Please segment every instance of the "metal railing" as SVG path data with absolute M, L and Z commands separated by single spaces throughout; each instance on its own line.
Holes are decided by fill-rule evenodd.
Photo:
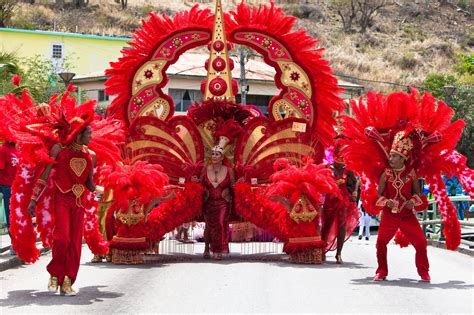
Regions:
M 444 240 L 444 236 L 442 232 L 443 228 L 441 214 L 438 210 L 438 203 L 434 200 L 429 200 L 429 205 L 432 209 L 428 209 L 422 212 L 422 218 L 419 217 L 420 223 L 422 226 L 425 236 L 432 238 L 439 238 L 439 240 Z M 471 199 L 470 196 L 463 196 L 450 196 L 449 199 L 453 202 L 474 202 L 474 199 Z M 469 222 L 469 212 L 468 212 L 465 220 L 459 220 L 461 226 L 474 226 L 474 220 Z

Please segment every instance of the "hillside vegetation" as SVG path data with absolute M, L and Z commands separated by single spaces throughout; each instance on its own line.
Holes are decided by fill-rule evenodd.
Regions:
M 281 6 L 285 12 L 299 18 L 297 26 L 305 28 L 311 35 L 320 40 L 320 46 L 326 48 L 325 58 L 329 59 L 337 74 L 346 76 L 346 80 L 358 82 L 369 88 L 380 90 L 401 89 L 395 85 L 384 84 L 371 81 L 379 81 L 395 83 L 402 86 L 411 85 L 420 86 L 429 73 L 456 74 L 456 66 L 464 56 L 472 56 L 474 44 L 474 28 L 472 22 L 472 1 L 403 1 L 377 1 L 373 0 L 359 1 L 374 5 L 383 4 L 371 17 L 364 33 L 357 20 L 357 16 L 347 28 L 347 22 L 351 9 L 351 0 L 317 0 L 313 1 L 276 1 L 277 5 Z M 154 11 L 171 15 L 180 10 L 185 10 L 197 3 L 204 7 L 214 8 L 214 3 L 208 0 L 194 1 L 161 1 L 127 0 L 127 7 L 123 10 L 119 0 L 89 0 L 87 4 L 78 8 L 70 1 L 36 1 L 32 3 L 17 3 L 6 26 L 16 28 L 50 30 L 105 35 L 128 36 L 139 26 L 141 19 L 146 18 L 149 12 Z M 233 10 L 239 1 L 224 1 L 225 10 Z M 472 84 L 472 76 L 460 75 L 460 79 L 463 83 Z M 254 1 L 248 3 L 269 3 L 269 1 Z M 362 81 L 350 77 L 370 81 Z

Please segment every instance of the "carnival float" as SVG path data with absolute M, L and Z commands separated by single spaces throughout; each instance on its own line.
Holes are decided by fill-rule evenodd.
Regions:
M 215 14 L 196 5 L 188 11 L 179 12 L 173 17 L 151 13 L 134 34 L 122 57 L 107 70 L 106 93 L 115 97 L 107 111 L 107 119 L 96 122 L 98 144 L 95 148 L 100 161 L 96 177 L 106 192 L 99 206 L 91 195 L 87 199 L 86 240 L 94 254 L 104 255 L 109 251 L 112 262 L 131 264 L 144 263 L 144 253 L 150 251 L 167 233 L 185 222 L 202 219 L 203 207 L 206 191 L 199 179 L 216 145 L 223 151 L 225 165 L 235 173 L 230 220 L 248 221 L 268 231 L 285 245 L 283 249 L 294 263 L 318 264 L 322 262 L 326 240 L 321 239 L 321 213 L 325 194 L 339 196 L 338 185 L 329 168 L 322 163 L 326 149 L 333 148 L 336 131 L 336 115 L 344 111 L 346 105 L 339 95 L 342 91 L 316 40 L 301 29 L 293 30 L 297 19 L 287 15 L 273 4 L 252 7 L 242 1 L 233 12 L 222 12 L 221 0 L 217 0 Z M 362 178 L 362 194 L 366 209 L 374 210 L 377 179 L 387 163 L 386 153 L 397 131 L 403 130 L 418 137 L 417 147 L 426 158 L 415 160 L 413 166 L 435 189 L 448 233 L 448 249 L 459 246 L 460 228 L 440 181 L 440 172 L 452 172 L 460 177 L 472 196 L 473 171 L 465 167 L 465 159 L 454 148 L 463 126 L 462 122 L 451 123 L 452 109 L 428 95 L 421 96 L 415 91 L 387 96 L 370 93 L 367 101 L 352 102 L 353 117 L 342 117 L 342 154 L 349 168 Z M 17 178 L 16 199 L 24 203 L 15 206 L 19 211 L 12 211 L 14 231 L 13 244 L 20 258 L 33 263 L 40 255 L 35 246 L 36 235 L 24 204 L 33 189 L 31 179 L 48 161 L 47 150 L 57 139 L 53 129 L 32 128 L 46 123 L 59 104 L 72 102 L 68 95 L 50 100 L 47 114 L 41 111 L 42 107 L 34 103 L 25 92 L 21 100 L 12 96 L 2 99 L 3 104 L 16 104 L 16 108 L 2 114 L 2 121 L 9 121 L 1 134 L 17 142 L 25 157 Z M 281 91 L 270 100 L 267 118 L 256 107 L 236 103 L 237 83 L 230 74 L 234 64 L 228 53 L 236 45 L 247 46 L 261 55 L 266 63 L 275 69 L 275 85 Z M 168 81 L 166 70 L 188 51 L 203 46 L 209 50 L 209 58 L 204 65 L 208 74 L 201 84 L 203 100 L 193 104 L 185 116 L 176 116 L 172 98 L 163 91 Z M 52 200 L 44 200 L 38 203 L 36 223 L 44 246 L 51 246 L 51 225 L 55 215 L 47 210 Z M 99 232 L 97 208 L 106 231 Z M 17 114 L 25 111 L 32 114 L 21 117 Z M 385 119 L 376 116 L 386 111 Z

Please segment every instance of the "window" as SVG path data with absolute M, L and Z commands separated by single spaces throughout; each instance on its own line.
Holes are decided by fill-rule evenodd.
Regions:
M 54 43 L 52 44 L 51 53 L 51 59 L 54 69 L 56 73 L 62 72 L 64 71 L 63 66 L 64 57 L 64 53 L 63 51 L 64 47 L 62 43 Z
M 55 59 L 63 59 L 63 44 L 59 43 L 53 43 L 52 46 L 52 58 Z
M 99 90 L 98 93 L 98 102 L 104 102 L 109 101 L 109 94 L 108 96 L 105 92 L 105 90 Z
M 175 108 L 175 111 L 182 112 L 186 112 L 188 109 L 194 102 L 201 101 L 203 97 L 201 92 L 198 90 L 175 89 L 169 89 L 168 93 L 173 100 Z
M 247 105 L 254 105 L 258 107 L 262 112 L 263 116 L 268 116 L 268 106 L 273 96 L 263 95 L 251 95 L 247 94 L 246 97 L 246 101 Z M 239 103 L 241 102 L 241 94 L 237 94 L 236 97 L 236 102 Z

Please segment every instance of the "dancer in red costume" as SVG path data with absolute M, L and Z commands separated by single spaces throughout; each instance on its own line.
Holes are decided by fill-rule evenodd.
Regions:
M 93 181 L 93 171 L 95 163 L 95 153 L 87 149 L 92 135 L 92 128 L 80 117 L 74 118 L 79 122 L 76 128 L 72 133 L 78 135 L 74 137 L 68 136 L 63 145 L 57 143 L 51 148 L 50 157 L 55 160 L 56 164 L 49 164 L 39 178 L 34 190 L 28 209 L 33 214 L 38 199 L 53 167 L 55 171 L 54 183 L 57 189 L 55 196 L 55 226 L 53 234 L 52 261 L 48 264 L 47 269 L 51 276 L 48 285 L 48 290 L 55 293 L 60 285 L 60 294 L 68 296 L 77 295 L 71 286 L 76 279 L 79 268 L 82 244 L 82 238 L 84 215 L 84 210 L 82 199 L 85 189 L 95 193 L 96 187 Z
M 223 254 L 229 254 L 228 238 L 229 226 L 229 217 L 231 205 L 232 193 L 232 188 L 235 182 L 233 170 L 229 167 L 223 165 L 224 153 L 224 146 L 217 145 L 213 147 L 211 155 L 211 164 L 204 167 L 201 176 L 201 182 L 205 188 L 205 192 L 203 208 L 204 218 L 206 225 L 204 236 L 205 240 L 205 250 L 203 256 L 206 260 L 210 258 L 210 251 L 212 251 L 214 259 L 221 260 Z
M 336 141 L 336 146 L 334 152 L 334 162 L 331 167 L 334 177 L 339 188 L 337 193 L 327 195 L 323 206 L 323 211 L 321 237 L 326 243 L 325 252 L 336 249 L 336 253 L 335 257 L 338 264 L 342 264 L 342 252 L 343 244 L 350 235 L 358 223 L 359 213 L 356 207 L 355 200 L 355 194 L 357 191 L 357 181 L 353 172 L 345 168 L 345 164 L 340 152 L 341 147 Z
M 429 281 L 429 265 L 426 253 L 426 241 L 413 210 L 424 210 L 426 203 L 424 196 L 419 196 L 417 177 L 423 178 L 428 183 L 438 205 L 438 209 L 442 216 L 443 232 L 446 237 L 446 249 L 456 250 L 461 240 L 461 231 L 455 208 L 448 198 L 442 176 L 444 174 L 456 175 L 469 195 L 474 196 L 474 172 L 466 166 L 466 158 L 454 150 L 465 123 L 461 120 L 451 122 L 454 112 L 447 104 L 426 93 L 420 94 L 416 89 L 410 89 L 410 93 L 397 92 L 386 95 L 369 92 L 365 100 L 351 101 L 352 116 L 341 116 L 341 129 L 346 139 L 341 140 L 344 145 L 342 152 L 348 167 L 361 177 L 361 199 L 365 210 L 372 215 L 376 215 L 383 210 L 377 245 L 378 269 L 374 280 L 384 280 L 388 273 L 386 257 L 386 245 L 395 234 L 395 242 L 402 246 L 412 243 L 416 250 L 416 265 L 422 280 Z
M 381 175 L 378 190 L 379 198 L 376 203 L 376 207 L 383 210 L 379 230 L 376 247 L 377 253 L 378 266 L 374 280 L 379 281 L 384 280 L 388 274 L 387 255 L 387 245 L 394 236 L 398 229 L 406 236 L 410 243 L 414 246 L 416 251 L 415 262 L 417 269 L 422 281 L 430 282 L 429 269 L 429 264 L 427 254 L 427 242 L 423 232 L 416 216 L 416 211 L 426 209 L 427 205 L 427 200 L 425 195 L 420 196 L 420 189 L 417 177 L 413 169 L 409 170 L 405 167 L 405 162 L 408 158 L 408 154 L 412 150 L 413 146 L 412 140 L 407 136 L 405 136 L 405 131 L 401 131 L 396 134 L 390 153 L 389 160 L 390 167 L 385 169 Z

